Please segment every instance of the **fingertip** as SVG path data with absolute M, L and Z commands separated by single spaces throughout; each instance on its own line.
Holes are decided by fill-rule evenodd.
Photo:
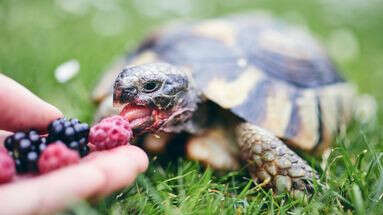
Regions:
M 145 152 L 141 149 L 135 146 L 129 145 L 121 146 L 114 149 L 108 151 L 96 152 L 92 153 L 94 157 L 88 158 L 85 162 L 99 169 L 105 176 L 107 182 L 97 196 L 104 196 L 112 192 L 132 184 L 138 175 L 146 170 L 148 166 L 148 158 Z
M 60 118 L 64 116 L 62 112 L 56 107 L 44 101 L 46 103 L 49 114 L 50 113 L 49 117 L 52 121 L 53 120 Z
M 2 145 L 2 144 L 7 137 L 11 135 L 12 135 L 12 133 L 7 131 L 0 130 L 0 145 Z
M 106 155 L 113 155 L 116 159 L 120 156 L 126 160 L 134 160 L 137 168 L 137 172 L 140 173 L 145 172 L 145 171 L 148 167 L 149 163 L 149 159 L 146 153 L 140 148 L 136 146 L 132 145 L 128 145 L 120 146 L 116 148 L 110 150 L 104 151 L 96 151 L 91 153 L 84 158 L 84 161 L 89 161 L 97 159 Z
M 57 108 L 43 100 L 15 81 L 5 76 L 0 74 L 0 101 L 3 101 L 0 105 L 0 111 L 2 115 L 0 118 L 0 129 L 12 131 L 36 129 L 44 133 L 49 123 L 54 120 L 63 116 L 63 115 Z
M 30 117 L 26 123 L 24 124 L 40 131 L 41 132 L 45 133 L 47 130 L 49 124 L 55 120 L 64 116 L 62 112 L 56 107 L 49 103 L 37 97 L 35 99 L 34 106 L 30 109 L 32 110 L 28 110 Z M 40 114 L 36 114 L 39 109 L 41 112 Z M 37 117 L 33 117 L 33 113 L 35 116 Z
M 127 155 L 125 156 L 133 158 L 136 162 L 137 168 L 138 173 L 142 173 L 145 172 L 148 167 L 149 163 L 149 160 L 147 154 L 140 148 L 136 146 L 132 145 L 125 145 L 127 146 L 122 146 L 116 149 L 121 151 L 124 150 Z
M 48 126 L 48 124 L 59 118 L 60 118 L 64 117 L 63 113 L 56 107 L 44 101 L 42 101 L 44 104 L 46 110 L 45 119 L 41 120 L 43 127 L 39 129 L 43 130 L 41 131 L 46 131 L 46 129 Z

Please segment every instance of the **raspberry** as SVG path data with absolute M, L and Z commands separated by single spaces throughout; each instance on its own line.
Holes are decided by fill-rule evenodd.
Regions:
M 4 145 L 8 151 L 8 154 L 12 156 L 15 161 L 16 169 L 18 173 L 37 172 L 37 161 L 40 154 L 44 149 L 46 145 L 45 144 L 45 138 L 41 138 L 37 132 L 33 130 L 26 133 L 24 132 L 17 132 L 13 135 L 6 138 Z
M 128 144 L 130 139 L 132 138 L 132 130 L 128 121 L 121 116 L 117 115 L 103 119 L 103 120 L 91 128 L 89 138 L 91 145 L 94 150 L 104 150 L 113 148 L 119 146 Z
M 5 183 L 11 181 L 16 172 L 15 168 L 15 164 L 11 157 L 8 155 L 6 151 L 0 150 L 0 184 L 3 183 Z
M 49 125 L 48 130 L 49 134 L 47 140 L 49 144 L 58 141 L 62 142 L 68 147 L 79 152 L 81 157 L 87 155 L 89 151 L 89 147 L 87 145 L 88 142 L 89 128 L 88 124 L 82 123 L 77 119 L 71 119 L 61 118 L 54 121 Z
M 7 153 L 8 153 L 7 149 L 3 146 L 1 144 L 0 147 L 0 153 L 4 153 L 2 152 Z
M 38 161 L 38 166 L 40 173 L 46 173 L 60 168 L 66 166 L 76 163 L 78 163 L 80 159 L 79 153 L 74 150 L 69 149 L 65 144 L 59 141 L 53 143 L 48 145 L 47 147 L 41 155 Z

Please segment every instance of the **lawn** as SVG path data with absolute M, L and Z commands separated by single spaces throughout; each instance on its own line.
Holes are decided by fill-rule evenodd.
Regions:
M 90 99 L 91 92 L 106 67 L 117 57 L 126 51 L 134 48 L 150 31 L 164 23 L 176 19 L 189 19 L 214 17 L 230 13 L 262 9 L 295 24 L 305 25 L 323 42 L 346 78 L 360 86 L 360 91 L 374 95 L 380 105 L 383 98 L 383 51 L 383 4 L 378 0 L 317 0 L 313 1 L 301 0 L 278 1 L 262 0 L 172 0 L 57 0 L 53 1 L 35 0 L 0 0 L 0 71 L 28 87 L 33 92 L 58 107 L 69 117 L 76 117 L 84 121 L 91 122 L 96 107 Z M 162 155 L 152 158 L 149 170 L 145 174 L 140 176 L 134 185 L 96 203 L 84 202 L 73 207 L 68 213 L 79 214 L 277 214 L 383 214 L 383 169 L 382 156 L 383 144 L 381 132 L 381 116 L 383 112 L 379 110 L 377 120 L 366 125 L 354 123 L 350 126 L 346 134 L 339 137 L 334 141 L 332 152 L 323 171 L 320 166 L 321 159 L 302 154 L 321 174 L 321 182 L 327 184 L 327 189 L 317 186 L 311 199 L 305 200 L 293 199 L 287 194 L 275 195 L 254 185 L 251 181 L 245 169 L 234 172 L 223 173 L 207 169 L 196 163 L 180 157 Z M 75 78 L 63 84 L 57 82 L 54 77 L 54 71 L 60 64 L 75 58 L 80 64 L 80 72 Z

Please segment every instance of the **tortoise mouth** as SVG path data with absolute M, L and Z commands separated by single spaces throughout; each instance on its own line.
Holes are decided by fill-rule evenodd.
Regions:
M 133 104 L 126 104 L 120 113 L 120 115 L 129 121 L 134 133 L 137 134 L 143 133 L 149 131 L 154 132 L 158 130 L 169 117 L 169 113 L 159 110 L 155 108 L 151 108 L 146 106 Z
M 145 106 L 132 105 L 128 104 L 130 105 L 125 105 L 120 114 L 122 116 L 129 121 L 133 129 L 143 129 L 146 127 L 150 126 L 154 121 L 153 113 L 153 109 L 149 108 Z

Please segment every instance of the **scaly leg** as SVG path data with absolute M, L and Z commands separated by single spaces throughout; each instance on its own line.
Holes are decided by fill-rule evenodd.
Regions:
M 236 134 L 241 151 L 241 155 L 245 161 L 247 161 L 249 165 L 249 170 L 255 181 L 272 188 L 277 192 L 290 191 L 294 193 L 302 191 L 311 192 L 312 190 L 312 182 L 313 178 L 317 178 L 317 174 L 315 172 L 308 164 L 289 148 L 279 139 L 272 134 L 261 128 L 249 123 L 240 123 L 236 128 Z

